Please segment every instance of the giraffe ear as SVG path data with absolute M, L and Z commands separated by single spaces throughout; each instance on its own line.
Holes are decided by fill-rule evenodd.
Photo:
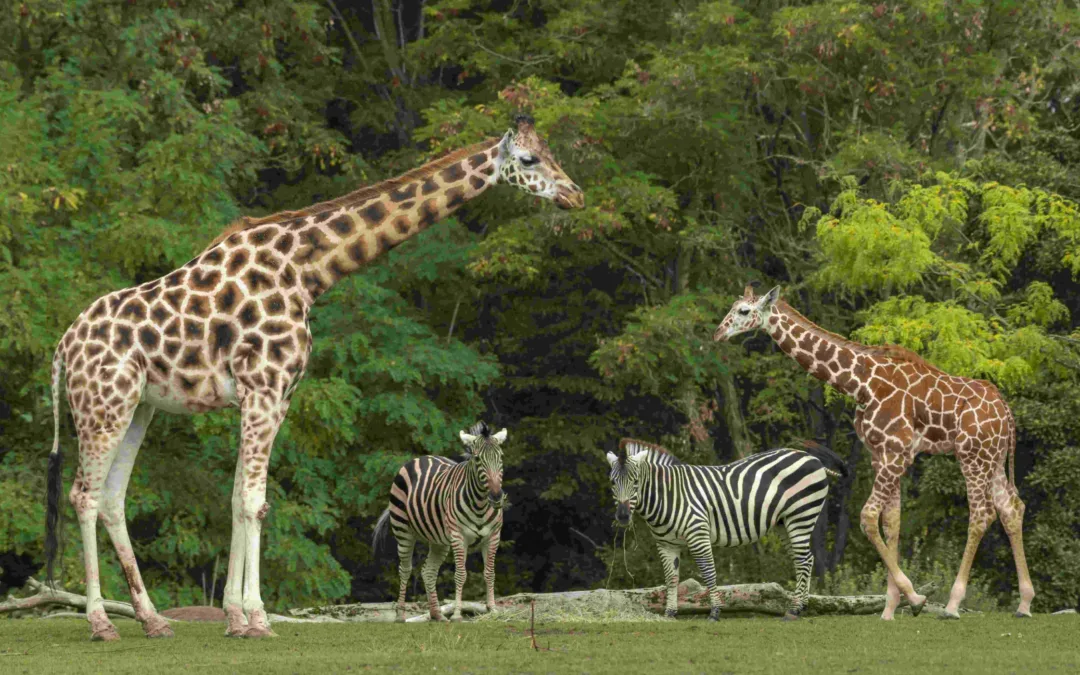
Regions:
M 500 141 L 498 148 L 499 152 L 499 161 L 504 161 L 513 156 L 513 142 L 515 133 L 513 129 L 509 129 L 504 135 Z
M 758 309 L 761 310 L 770 309 L 776 302 L 779 298 L 780 290 L 780 286 L 778 285 L 774 287 L 758 301 Z

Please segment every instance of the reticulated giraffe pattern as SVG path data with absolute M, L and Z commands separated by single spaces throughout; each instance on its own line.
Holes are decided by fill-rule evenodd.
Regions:
M 726 340 L 738 334 L 760 328 L 767 332 L 783 352 L 797 361 L 807 372 L 856 400 L 855 432 L 870 451 L 875 478 L 872 492 L 861 512 L 860 525 L 888 569 L 887 603 L 881 618 L 892 620 L 902 592 L 917 615 L 925 601 L 899 567 L 898 554 L 901 505 L 900 480 L 918 453 L 955 454 L 965 479 L 969 504 L 969 526 L 966 546 L 944 615 L 957 619 L 977 548 L 986 530 L 999 515 L 1011 545 L 1018 576 L 1020 600 L 1016 615 L 1027 618 L 1034 595 L 1021 538 L 1024 508 L 1014 482 L 1016 431 L 1013 415 L 997 388 L 990 382 L 947 374 L 907 349 L 896 346 L 865 346 L 820 328 L 779 298 L 779 286 L 758 298 L 749 285 L 714 332 L 715 340 Z M 885 536 L 878 529 L 881 520 Z
M 179 413 L 196 413 L 234 405 L 241 409 L 241 436 L 232 497 L 233 529 L 224 599 L 228 636 L 272 636 L 259 591 L 260 527 L 269 507 L 265 499 L 267 470 L 272 444 L 307 364 L 312 342 L 307 317 L 315 300 L 345 276 L 443 218 L 496 183 L 507 182 L 567 209 L 584 206 L 583 192 L 565 175 L 527 117 L 518 117 L 514 130 L 456 152 L 401 176 L 301 210 L 236 221 L 191 262 L 162 278 L 101 297 L 81 313 L 59 342 L 51 367 L 56 440 L 50 460 L 46 547 L 50 573 L 55 554 L 60 472 L 59 435 L 59 394 L 63 375 L 79 441 L 79 465 L 70 494 L 82 530 L 87 586 L 87 615 L 93 639 L 112 640 L 119 638 L 102 606 L 95 531 L 100 517 L 115 546 L 128 581 L 135 611 L 148 637 L 169 636 L 172 632 L 156 611 L 145 590 L 127 532 L 124 511 L 125 492 L 143 437 L 156 409 Z
M 502 490 L 503 463 L 501 446 L 507 436 L 506 428 L 493 434 L 484 422 L 479 422 L 467 432 L 462 431 L 460 435 L 466 449 L 465 457 L 459 462 L 437 456 L 420 457 L 406 463 L 395 476 L 390 493 L 390 504 L 377 522 L 373 538 L 374 548 L 390 529 L 397 542 L 399 561 L 399 592 L 397 604 L 397 620 L 404 623 L 406 593 L 412 570 L 412 558 L 417 541 L 425 542 L 430 548 L 421 574 L 428 597 L 430 619 L 445 622 L 437 597 L 436 584 L 439 569 L 449 551 L 453 551 L 455 566 L 455 599 L 453 620 L 461 620 L 462 591 L 466 578 L 466 551 L 477 542 L 483 557 L 486 592 L 485 603 L 489 612 L 494 610 L 494 565 L 501 534 L 505 496 Z
M 807 604 L 813 561 L 810 539 L 829 492 L 828 478 L 847 471 L 842 461 L 827 449 L 814 445 L 804 450 L 780 449 L 762 452 L 723 466 L 699 466 L 683 464 L 662 446 L 631 439 L 621 439 L 618 454 L 608 453 L 612 491 L 617 504 L 616 518 L 621 527 L 629 526 L 634 512 L 639 513 L 653 534 L 666 576 L 666 616 L 675 617 L 678 609 L 679 555 L 686 547 L 697 564 L 710 598 L 710 620 L 718 620 L 722 607 L 712 547 L 736 547 L 756 542 L 778 523 L 785 527 L 796 572 L 796 591 L 785 619 L 796 619 Z M 836 470 L 826 469 L 826 462 Z

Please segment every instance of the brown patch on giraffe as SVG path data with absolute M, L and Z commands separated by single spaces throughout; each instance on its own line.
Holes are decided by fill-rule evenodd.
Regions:
M 352 234 L 355 230 L 355 225 L 353 219 L 346 214 L 332 220 L 328 225 L 338 236 L 344 238 Z
M 808 332 L 797 341 L 799 348 L 811 354 L 814 352 L 814 346 L 818 341 L 818 337 L 812 333 Z
M 249 255 L 247 251 L 243 249 L 239 249 L 234 251 L 230 257 L 226 267 L 228 274 L 235 277 L 246 265 L 249 259 Z
M 359 214 L 366 224 L 369 229 L 373 229 L 381 223 L 387 215 L 388 211 L 381 201 L 377 201 L 360 210 Z
M 189 297 L 184 310 L 185 314 L 201 318 L 208 318 L 211 312 L 207 296 L 191 294 Z
M 103 299 L 97 301 L 92 307 L 89 316 L 90 321 L 103 317 L 106 313 L 107 303 Z
M 289 323 L 282 321 L 271 321 L 264 323 L 260 331 L 266 335 L 274 336 L 283 334 L 289 331 L 291 326 Z
M 294 286 L 296 282 L 296 271 L 294 266 L 288 263 L 286 263 L 279 276 L 279 280 L 282 286 L 286 287 L 286 288 Z
M 397 209 L 398 212 L 406 213 L 412 210 L 415 206 L 416 202 L 414 201 L 408 201 L 400 204 Z
M 260 319 L 260 314 L 257 302 L 253 300 L 249 300 L 244 305 L 238 314 L 238 318 L 243 328 L 250 328 L 257 324 Z
M 490 164 L 480 169 L 480 173 L 484 175 L 489 177 L 495 173 L 495 165 Z
M 479 153 L 472 155 L 468 158 L 468 162 L 469 166 L 473 169 L 477 169 L 488 161 L 488 156 L 484 153 Z
M 487 181 L 482 178 L 474 175 L 469 178 L 470 186 L 475 190 L 479 190 L 483 188 L 487 185 Z
M 362 236 L 346 249 L 346 252 L 350 260 L 351 260 L 359 265 L 368 261 L 365 243 L 365 240 Z
M 809 369 L 814 362 L 812 355 L 803 351 L 797 351 L 794 355 L 795 360 L 805 369 Z
M 185 348 L 179 362 L 179 367 L 185 369 L 200 369 L 205 367 L 202 345 L 192 345 Z
M 333 248 L 329 241 L 321 230 L 317 228 L 311 228 L 300 233 L 299 236 L 301 245 L 292 258 L 293 262 L 299 265 L 306 265 L 309 263 L 317 261 Z
M 268 289 L 272 287 L 272 282 L 269 276 L 259 270 L 253 269 L 249 269 L 243 277 L 250 293 L 260 293 L 264 288 Z
M 782 340 L 778 344 L 781 350 L 789 354 L 792 352 L 795 347 L 795 343 L 789 334 L 785 334 Z
M 221 262 L 224 255 L 220 247 L 214 247 L 203 255 L 200 262 L 205 265 L 208 264 L 217 264 Z
M 336 209 L 327 209 L 315 214 L 313 218 L 313 222 L 317 224 L 322 223 L 331 218 L 337 211 Z
M 158 302 L 153 305 L 150 310 L 150 318 L 155 325 L 160 325 L 168 319 L 171 314 L 162 303 Z
M 122 325 L 117 325 L 112 346 L 112 350 L 123 352 L 130 348 L 133 344 L 133 331 L 131 327 Z
M 289 232 L 285 232 L 273 243 L 273 249 L 284 255 L 288 255 L 292 251 L 295 241 L 295 236 Z
M 285 309 L 285 300 L 282 294 L 279 292 L 262 299 L 262 303 L 263 309 L 265 313 L 272 316 L 284 313 Z
M 175 317 L 167 323 L 163 330 L 163 336 L 173 338 L 180 336 L 181 321 L 179 317 Z
M 155 282 L 153 285 L 142 290 L 141 293 L 145 301 L 149 303 L 154 301 L 162 292 L 159 283 Z
M 222 320 L 215 320 L 210 323 L 209 337 L 210 349 L 211 353 L 215 358 L 218 353 L 223 352 L 227 353 L 235 341 L 237 336 L 236 330 L 231 322 Z
M 180 373 L 176 373 L 175 380 L 181 389 L 183 391 L 189 395 L 196 390 L 203 380 L 203 378 L 198 376 L 190 376 Z
M 304 319 L 305 315 L 305 310 L 302 302 L 298 297 L 292 296 L 289 301 L 290 307 L 290 317 L 295 321 L 300 321 Z
M 447 190 L 446 194 L 447 200 L 446 202 L 447 208 L 456 208 L 465 202 L 465 191 L 464 187 L 459 186 Z
M 270 227 L 261 227 L 251 231 L 247 236 L 247 240 L 252 246 L 259 247 L 269 242 L 274 233 L 274 229 Z
M 281 258 L 272 252 L 266 249 L 262 249 L 257 253 L 255 262 L 262 267 L 271 271 L 278 271 L 282 266 L 283 262 Z
M 91 339 L 100 340 L 104 342 L 109 342 L 111 332 L 112 324 L 107 322 L 101 322 L 92 327 L 90 333 Z
M 392 202 L 398 203 L 414 199 L 418 188 L 418 183 L 411 183 L 403 187 L 389 192 L 389 197 Z
M 393 220 L 393 229 L 399 234 L 404 236 L 408 234 L 411 226 L 410 221 L 406 216 L 399 216 Z
M 818 346 L 815 355 L 820 361 L 828 361 L 832 359 L 836 351 L 836 347 L 826 340 L 822 340 Z
M 77 336 L 79 340 L 84 341 L 86 340 L 89 333 L 89 325 L 85 322 L 80 321 L 77 331 Z M 65 340 L 69 340 L 70 332 L 65 335 Z
M 144 326 L 139 329 L 138 333 L 139 341 L 145 349 L 152 350 L 157 348 L 161 338 L 156 329 L 151 326 Z
M 346 268 L 342 262 L 341 258 L 335 255 L 327 266 L 332 278 L 332 282 L 336 282 L 351 272 L 353 268 Z
M 839 348 L 837 355 L 837 361 L 842 368 L 849 369 L 853 362 L 853 354 L 849 349 L 843 348 Z
M 262 336 L 254 332 L 244 335 L 243 342 L 246 347 L 249 354 L 256 355 L 261 354 L 263 349 L 264 343 Z
M 436 199 L 429 199 L 422 204 L 420 208 L 418 223 L 420 228 L 425 228 L 433 223 L 438 219 L 439 213 L 438 205 Z
M 187 277 L 187 271 L 182 269 L 165 276 L 165 285 L 170 288 L 174 288 L 182 285 Z
M 451 184 L 465 179 L 466 175 L 466 171 L 462 167 L 460 163 L 457 163 L 445 169 L 439 173 L 440 178 L 446 183 Z
M 267 356 L 272 363 L 280 364 L 284 362 L 286 358 L 293 350 L 293 341 L 291 337 L 287 337 L 282 339 L 268 341 L 268 345 Z
M 328 285 L 317 270 L 312 270 L 301 275 L 301 283 L 314 298 L 320 295 L 328 288 Z
M 430 179 L 425 180 L 422 186 L 421 191 L 422 195 L 426 196 L 435 193 L 439 190 L 439 184 L 435 181 L 429 178 Z
M 164 299 L 173 310 L 177 312 L 181 311 L 182 302 L 186 296 L 186 290 L 183 288 L 165 292 Z
M 220 291 L 215 296 L 215 306 L 218 312 L 225 313 L 231 312 L 238 302 L 241 296 L 241 291 L 233 281 L 228 281 Z
M 160 357 L 154 357 L 151 361 L 152 368 L 151 375 L 155 370 L 162 375 L 167 375 L 170 369 L 168 362 L 164 359 Z

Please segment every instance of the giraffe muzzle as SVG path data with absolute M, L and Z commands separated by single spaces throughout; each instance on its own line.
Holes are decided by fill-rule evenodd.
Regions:
M 554 202 L 559 208 L 567 210 L 583 208 L 585 204 L 585 196 L 583 191 L 574 183 L 569 185 L 558 185 Z
M 713 342 L 725 342 L 728 340 L 727 331 L 726 327 L 722 324 L 718 326 L 713 335 Z

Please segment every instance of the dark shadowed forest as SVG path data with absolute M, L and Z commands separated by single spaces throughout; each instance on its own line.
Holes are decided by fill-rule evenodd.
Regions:
M 690 0 L 12 0 L 0 11 L 0 594 L 42 573 L 46 462 L 52 439 L 49 365 L 57 341 L 79 312 L 101 294 L 157 278 L 192 259 L 233 219 L 304 207 L 406 171 L 451 150 L 506 132 L 515 113 L 531 114 L 562 167 L 586 193 L 586 208 L 564 212 L 509 187 L 498 187 L 331 289 L 310 313 L 315 348 L 271 458 L 261 586 L 269 608 L 392 598 L 397 564 L 389 546 L 373 556 L 370 534 L 400 463 L 418 454 L 458 455 L 458 432 L 479 419 L 508 430 L 505 489 L 510 500 L 497 565 L 496 593 L 659 585 L 662 571 L 644 526 L 616 539 L 605 456 L 624 435 L 664 444 L 686 462 L 717 463 L 812 438 L 844 456 L 853 472 L 835 486 L 815 545 L 818 592 L 884 592 L 885 571 L 857 522 L 873 479 L 868 455 L 853 433 L 854 402 L 811 377 L 761 333 L 714 344 L 711 333 L 750 279 L 781 287 L 785 300 L 823 327 L 869 344 L 903 344 L 952 374 L 988 379 L 1000 387 L 1018 422 L 1017 483 L 1026 505 L 1025 540 L 1040 612 L 1080 605 L 1080 8 L 1075 0 L 913 0 L 906 1 Z M 188 417 L 161 413 L 153 420 L 128 492 L 127 516 L 147 587 L 159 607 L 220 602 L 228 557 L 232 479 L 239 436 L 237 410 Z M 965 543 L 968 519 L 964 479 L 952 457 L 921 457 L 905 480 L 900 551 L 915 586 L 936 580 L 947 594 Z M 1007 537 L 995 523 L 979 548 L 966 606 L 985 609 L 1015 604 L 1016 579 Z M 772 535 L 756 546 L 719 552 L 719 582 L 795 581 L 782 538 Z M 77 522 L 67 502 L 62 583 L 81 593 L 83 578 Z M 99 536 L 105 597 L 126 598 L 124 577 L 104 534 Z M 77 439 L 64 402 L 60 443 L 73 458 Z M 466 595 L 482 597 L 481 561 L 473 554 Z M 452 588 L 452 565 L 445 565 L 441 593 Z

